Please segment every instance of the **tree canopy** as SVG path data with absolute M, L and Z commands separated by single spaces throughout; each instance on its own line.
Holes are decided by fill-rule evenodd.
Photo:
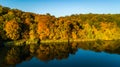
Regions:
M 74 14 L 70 16 L 58 17 L 57 19 L 56 17 L 51 15 L 48 13 L 43 15 L 41 14 L 37 14 L 29 12 L 25 12 L 17 9 L 11 9 L 7 7 L 0 6 L 0 36 L 1 40 L 12 40 L 29 39 L 33 39 L 33 40 L 37 38 L 37 39 L 44 40 L 65 40 L 69 39 L 73 40 L 78 39 L 78 40 L 85 39 L 83 40 L 90 39 L 96 39 L 107 40 L 120 39 L 120 14 L 91 14 L 93 13 L 85 14 Z

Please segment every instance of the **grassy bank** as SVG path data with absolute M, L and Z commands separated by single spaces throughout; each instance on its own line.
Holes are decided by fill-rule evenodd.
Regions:
M 10 41 L 2 43 L 5 45 L 3 46 L 11 46 L 15 45 L 16 46 L 20 46 L 25 45 L 26 40 L 19 40 L 15 41 Z
M 84 41 L 82 42 L 91 41 L 107 41 L 116 40 L 120 40 L 120 39 L 70 39 L 68 40 L 41 40 L 40 43 L 46 43 L 59 42 L 79 42 Z
M 10 46 L 14 45 L 17 46 L 28 45 L 32 44 L 45 43 L 55 43 L 68 42 L 81 42 L 94 41 L 103 41 L 105 40 L 93 39 L 77 39 L 63 40 L 41 40 L 41 41 L 37 39 L 33 40 L 28 39 L 28 40 L 23 39 L 23 40 L 12 41 L 4 42 L 5 47 L 6 46 Z M 118 40 L 120 40 L 119 38 Z M 110 39 L 109 38 L 109 40 L 110 40 Z
M 6 46 L 10 46 L 14 45 L 17 46 L 21 46 L 26 45 L 35 44 L 39 43 L 39 40 L 37 39 L 33 40 L 27 39 L 29 40 L 22 39 L 22 40 L 10 41 L 2 43 Z
M 69 40 L 43 40 L 39 42 L 42 43 L 46 43 L 59 42 L 73 42 L 86 41 L 95 41 L 95 39 L 73 39 L 75 40 L 71 39 Z

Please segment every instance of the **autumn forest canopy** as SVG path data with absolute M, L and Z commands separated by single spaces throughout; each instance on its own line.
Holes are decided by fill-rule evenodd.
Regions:
M 120 14 L 91 14 L 93 13 L 85 14 L 74 14 L 70 16 L 60 17 L 56 18 L 56 17 L 51 15 L 48 13 L 44 15 L 40 14 L 30 13 L 32 12 L 26 12 L 16 9 L 11 9 L 7 7 L 0 6 L 0 42 L 8 41 L 23 40 L 21 39 L 28 40 L 34 40 L 39 39 L 40 41 L 45 40 L 69 40 L 67 39 L 74 40 L 87 40 L 91 39 L 96 40 L 100 39 L 101 40 L 109 40 L 120 39 Z

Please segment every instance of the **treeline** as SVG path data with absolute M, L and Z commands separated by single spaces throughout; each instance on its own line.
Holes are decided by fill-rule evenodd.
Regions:
M 60 17 L 56 18 L 56 17 L 51 15 L 48 13 L 45 15 L 32 13 L 28 12 L 24 12 L 20 10 L 16 9 L 11 9 L 7 7 L 0 6 L 0 41 L 18 40 L 24 39 L 28 40 L 27 39 L 33 40 L 37 39 L 44 40 L 69 40 L 67 39 L 74 40 L 85 40 L 94 39 L 107 40 L 120 39 L 120 14 L 91 14 L 93 13 L 85 14 L 75 14 L 70 16 Z

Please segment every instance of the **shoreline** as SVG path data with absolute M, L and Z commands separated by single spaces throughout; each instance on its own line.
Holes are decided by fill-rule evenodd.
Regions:
M 96 39 L 85 39 L 87 40 L 83 39 L 73 39 L 75 40 L 71 39 L 69 40 L 41 40 L 40 43 L 48 43 L 61 42 L 81 42 L 92 41 L 96 41 Z
M 52 43 L 57 42 L 81 42 L 94 41 L 109 41 L 120 40 L 120 39 L 72 39 L 68 40 L 41 40 L 40 43 L 51 43 L 54 42 Z
M 11 41 L 6 42 L 2 43 L 6 46 L 10 46 L 13 45 L 17 46 L 28 45 L 32 44 L 45 43 L 56 43 L 69 42 L 82 42 L 95 41 L 107 41 L 120 40 L 120 39 L 111 39 L 107 40 L 103 39 L 105 40 L 101 39 L 77 39 L 63 40 L 40 40 L 42 41 L 35 39 L 37 40 L 28 40 L 30 39 L 26 40 L 22 39 L 24 40 Z

